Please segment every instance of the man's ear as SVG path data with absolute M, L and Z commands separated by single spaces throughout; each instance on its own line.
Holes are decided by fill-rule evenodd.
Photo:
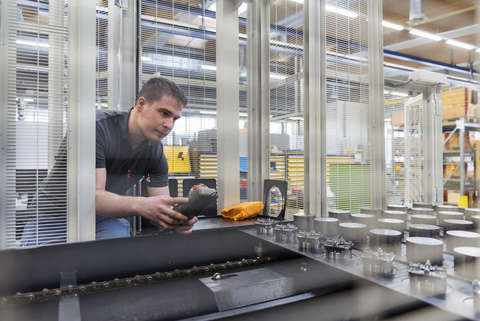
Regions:
M 136 106 L 137 110 L 140 112 L 145 108 L 147 104 L 147 100 L 143 97 L 139 97 L 137 101 Z

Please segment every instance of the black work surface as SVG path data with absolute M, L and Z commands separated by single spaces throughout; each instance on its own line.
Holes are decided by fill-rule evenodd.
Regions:
M 74 298 L 78 303 L 73 315 L 80 316 L 82 320 L 173 320 L 188 318 L 213 319 L 251 312 L 257 308 L 245 307 L 248 311 L 239 312 L 229 311 L 219 314 L 216 302 L 211 291 L 200 282 L 200 278 L 210 278 L 216 271 L 233 277 L 238 273 L 258 268 L 257 264 L 245 265 L 246 260 L 256 259 L 261 252 L 263 258 L 272 257 L 273 261 L 268 261 L 260 266 L 281 275 L 292 289 L 293 299 L 284 297 L 292 302 L 303 301 L 307 292 L 309 297 L 351 288 L 352 279 L 344 278 L 342 272 L 331 268 L 322 269 L 322 265 L 312 261 L 309 270 L 305 270 L 305 260 L 301 255 L 269 243 L 259 243 L 259 239 L 247 233 L 233 229 L 202 230 L 190 235 L 167 234 L 57 245 L 26 249 L 0 251 L 0 295 L 7 304 L 0 304 L 0 320 L 73 320 L 60 317 L 63 306 L 62 299 Z M 160 280 L 116 288 L 100 286 L 98 291 L 70 296 L 65 294 L 54 299 L 46 300 L 39 298 L 42 289 L 59 289 L 61 277 L 66 271 L 76 275 L 76 285 L 102 284 L 108 281 L 134 280 L 142 275 L 151 274 L 153 278 L 157 273 L 168 272 L 166 277 Z M 34 299 L 30 302 L 15 303 L 15 298 L 30 292 Z M 224 264 L 228 269 L 229 262 L 237 264 L 237 268 L 224 271 L 223 266 L 215 271 L 211 264 Z M 182 275 L 177 271 L 185 269 L 196 271 L 198 266 L 202 272 Z M 339 281 L 331 284 L 332 278 Z M 278 304 L 264 302 L 270 306 Z M 316 273 L 321 268 L 324 273 Z M 329 271 L 329 277 L 323 277 Z M 260 310 L 267 308 L 261 305 Z
M 199 231 L 209 230 L 216 229 L 238 229 L 253 228 L 259 217 L 263 217 L 264 216 L 259 216 L 243 220 L 236 221 L 231 219 L 224 218 L 223 216 L 217 215 L 219 216 L 203 217 L 198 217 L 198 222 L 194 225 L 193 230 L 194 232 Z M 137 232 L 137 235 L 150 235 L 154 234 L 171 232 L 172 231 L 163 230 L 149 223 L 143 224 L 142 231 Z M 291 220 L 278 220 L 281 222 L 291 222 Z
M 239 228 L 250 227 L 254 226 L 255 222 L 257 221 L 257 217 L 243 220 L 236 221 L 234 220 L 225 218 L 221 216 L 216 216 L 214 217 L 200 217 L 198 222 L 194 226 L 194 231 L 199 230 L 204 230 L 220 228 Z

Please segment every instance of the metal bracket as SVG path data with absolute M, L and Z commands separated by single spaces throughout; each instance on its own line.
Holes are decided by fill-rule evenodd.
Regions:
M 456 128 L 460 130 L 465 130 L 465 119 L 463 118 L 461 118 L 456 120 Z
M 465 122 L 464 118 L 459 118 L 461 119 L 456 120 L 456 126 L 450 133 L 443 143 L 443 145 L 445 145 L 454 133 L 458 130 L 460 134 L 460 130 L 465 130 Z
M 74 294 L 72 295 L 62 296 L 59 301 L 59 321 L 81 321 L 80 306 L 78 295 Z M 69 287 L 77 286 L 76 271 L 71 271 L 69 272 L 60 272 L 60 288 L 68 291 Z
M 443 186 L 445 186 L 445 185 L 455 173 L 460 167 L 460 165 L 457 165 L 454 170 L 450 173 L 450 175 L 446 178 L 445 179 L 443 183 Z

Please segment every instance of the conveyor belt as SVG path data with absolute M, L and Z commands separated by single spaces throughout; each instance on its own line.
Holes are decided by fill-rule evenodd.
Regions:
M 410 286 L 409 273 L 409 263 L 406 257 L 406 247 L 405 243 L 401 244 L 401 251 L 396 254 L 394 261 L 394 274 L 388 277 L 376 276 L 364 272 L 362 261 L 362 250 L 356 249 L 351 250 L 353 254 L 351 259 L 343 260 L 336 260 L 328 258 L 324 249 L 319 252 L 300 251 L 298 243 L 282 243 L 276 242 L 274 237 L 271 236 L 259 235 L 254 229 L 247 232 L 268 242 L 275 244 L 313 259 L 317 261 L 370 281 L 382 287 L 387 288 L 398 293 L 423 301 L 430 307 L 436 307 L 442 310 L 446 313 L 451 313 L 451 319 L 462 319 L 477 320 L 478 316 L 475 311 L 474 304 L 474 295 L 472 281 L 456 274 L 453 268 L 454 259 L 452 253 L 445 250 L 443 265 L 447 272 L 447 289 L 445 295 L 422 295 L 414 291 Z M 433 320 L 425 315 L 424 319 Z M 390 307 L 395 309 L 395 303 Z
M 253 319 L 350 320 L 418 319 L 427 320 L 477 320 L 473 307 L 473 290 L 471 282 L 455 274 L 452 255 L 446 252 L 444 265 L 448 274 L 446 295 L 426 296 L 413 292 L 409 285 L 407 261 L 405 257 L 405 243 L 394 262 L 394 274 L 388 277 L 381 277 L 364 274 L 361 258 L 362 251 L 353 248 L 351 259 L 334 260 L 327 257 L 323 248 L 300 247 L 298 243 L 287 244 L 275 241 L 275 236 L 258 235 L 254 226 L 243 230 L 227 229 L 199 231 L 187 236 L 172 234 L 90 242 L 0 252 L 0 320 L 181 320 L 249 320 Z

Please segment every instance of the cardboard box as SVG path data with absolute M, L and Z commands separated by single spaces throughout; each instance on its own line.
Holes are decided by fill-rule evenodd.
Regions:
M 396 111 L 398 112 L 393 112 L 391 115 L 392 122 L 392 126 L 399 127 L 403 127 L 404 125 L 404 111 Z
M 444 202 L 458 204 L 459 198 L 460 200 L 461 195 L 459 190 L 444 190 Z
M 462 87 L 452 89 L 443 91 L 442 94 L 442 103 L 444 106 L 449 105 L 453 105 L 462 104 L 464 105 L 469 102 L 469 92 L 471 93 L 472 92 L 468 88 Z
M 455 120 L 464 117 L 467 121 L 469 118 L 468 105 L 464 105 L 466 104 L 464 103 L 460 104 L 448 105 L 443 104 L 442 109 L 442 121 L 445 123 L 451 121 L 453 122 Z
M 461 87 L 443 91 L 442 94 L 442 119 L 443 123 L 452 122 L 452 121 L 463 117 L 467 122 L 478 122 L 480 114 L 478 111 L 479 106 L 478 101 L 478 92 L 469 88 Z
M 458 132 L 455 132 L 450 138 L 443 146 L 443 151 L 446 152 L 450 152 L 459 151 L 460 147 L 460 137 Z M 473 132 L 465 132 L 464 135 L 464 145 L 465 151 L 472 151 L 474 143 L 475 137 L 475 133 Z M 451 133 L 444 133 L 443 136 L 443 142 L 446 142 L 445 141 L 450 134 Z

